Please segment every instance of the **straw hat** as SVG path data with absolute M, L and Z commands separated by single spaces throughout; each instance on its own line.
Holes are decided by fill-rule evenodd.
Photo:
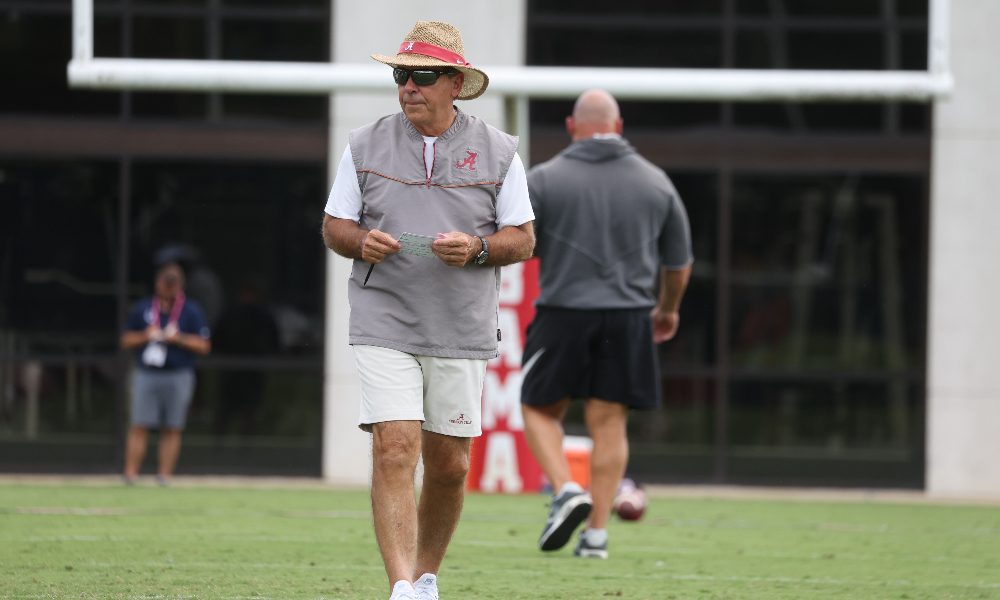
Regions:
M 464 84 L 457 99 L 465 100 L 477 98 L 485 92 L 489 82 L 487 73 L 473 67 L 465 60 L 463 42 L 459 30 L 451 24 L 437 21 L 418 21 L 405 38 L 395 56 L 376 54 L 371 55 L 372 59 L 391 66 L 410 69 L 419 68 L 432 68 L 450 66 L 465 74 Z

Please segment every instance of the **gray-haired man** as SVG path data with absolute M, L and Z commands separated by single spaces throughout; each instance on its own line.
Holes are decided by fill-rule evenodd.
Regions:
M 355 260 L 349 287 L 351 313 L 349 334 L 360 376 L 362 399 L 360 426 L 373 434 L 372 500 L 375 530 L 394 599 L 438 599 L 436 577 L 462 509 L 471 438 L 481 434 L 481 396 L 487 358 L 497 357 L 499 267 L 530 258 L 534 246 L 533 219 L 523 166 L 516 153 L 518 140 L 455 108 L 453 100 L 478 98 L 489 84 L 487 75 L 467 62 L 459 30 L 445 22 L 418 22 L 406 37 L 395 56 L 372 55 L 376 60 L 392 66 L 402 111 L 351 132 L 327 205 L 323 229 L 325 243 L 338 254 Z M 419 457 L 425 464 L 419 508 L 414 501 L 414 472 Z

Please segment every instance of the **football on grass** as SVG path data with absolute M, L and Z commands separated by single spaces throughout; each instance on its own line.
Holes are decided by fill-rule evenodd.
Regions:
M 614 510 L 621 520 L 636 521 L 642 518 L 646 510 L 647 504 L 646 496 L 642 489 L 636 488 L 625 490 L 619 493 L 614 502 Z

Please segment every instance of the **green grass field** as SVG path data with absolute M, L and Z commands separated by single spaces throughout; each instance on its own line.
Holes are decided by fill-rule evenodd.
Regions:
M 568 548 L 545 556 L 534 547 L 546 510 L 544 497 L 471 495 L 439 581 L 443 600 L 588 599 L 882 599 L 1000 598 L 1000 508 L 869 502 L 827 502 L 654 498 L 645 519 L 638 523 L 612 521 L 609 561 L 576 559 Z M 255 599 L 385 599 L 389 594 L 371 529 L 367 493 L 318 488 L 136 487 L 0 482 L 0 598 Z

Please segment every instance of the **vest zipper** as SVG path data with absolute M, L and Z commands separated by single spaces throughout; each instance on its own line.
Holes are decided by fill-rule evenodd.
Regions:
M 429 171 L 424 170 L 427 174 L 426 186 L 428 190 L 431 186 L 431 182 L 436 162 L 436 140 L 432 146 L 432 162 L 431 167 Z

